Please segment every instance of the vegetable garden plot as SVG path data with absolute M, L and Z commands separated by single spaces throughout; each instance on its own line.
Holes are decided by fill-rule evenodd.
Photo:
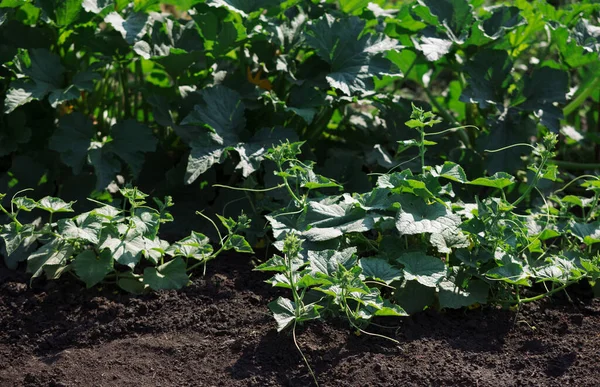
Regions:
M 482 305 L 520 308 L 523 304 L 570 291 L 570 285 L 587 286 L 597 292 L 600 273 L 600 136 L 600 65 L 599 4 L 585 1 L 556 7 L 544 1 L 489 5 L 480 0 L 420 1 L 405 3 L 338 1 L 313 2 L 281 1 L 69 1 L 62 3 L 13 0 L 0 4 L 0 94 L 4 106 L 0 118 L 0 184 L 2 253 L 6 267 L 31 272 L 31 281 L 76 277 L 89 288 L 103 286 L 138 294 L 160 289 L 181 289 L 206 272 L 206 264 L 226 250 L 249 253 L 255 248 L 267 248 L 271 255 L 256 264 L 256 270 L 275 273 L 267 282 L 284 291 L 269 304 L 280 331 L 317 319 L 342 319 L 356 332 L 397 341 L 393 334 L 376 333 L 368 325 L 377 317 L 401 317 L 429 310 L 476 308 Z

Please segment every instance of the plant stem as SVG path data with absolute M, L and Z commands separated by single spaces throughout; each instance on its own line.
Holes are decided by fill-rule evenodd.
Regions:
M 513 207 L 515 207 L 528 196 L 532 189 L 537 186 L 537 184 L 541 176 L 542 169 L 543 169 L 548 160 L 548 157 L 543 157 L 535 176 L 531 184 L 528 184 L 527 188 L 523 194 L 514 202 L 512 204 Z
M 574 112 L 589 96 L 593 92 L 599 88 L 600 88 L 600 77 L 596 77 L 596 79 L 589 84 L 581 93 L 579 93 L 577 97 L 564 107 L 563 112 L 564 116 L 567 116 Z
M 432 94 L 426 86 L 424 90 L 428 98 L 431 103 L 437 110 L 441 117 L 445 119 L 446 121 L 451 122 L 459 126 L 460 126 L 460 122 L 457 121 L 456 118 L 446 111 L 436 99 Z M 463 131 L 459 131 L 458 133 L 462 141 L 464 142 L 465 146 L 470 147 L 470 141 L 468 135 Z
M 566 288 L 577 281 L 571 281 L 564 284 L 545 293 L 535 296 L 527 298 L 519 298 L 515 301 L 509 302 L 512 304 L 519 304 L 536 301 L 552 295 L 553 294 L 558 292 Z M 517 295 L 518 296 L 518 292 Z
M 13 214 L 8 212 L 1 204 L 0 206 L 0 210 L 6 214 L 17 226 L 19 229 L 24 226 L 17 220 L 16 215 Z

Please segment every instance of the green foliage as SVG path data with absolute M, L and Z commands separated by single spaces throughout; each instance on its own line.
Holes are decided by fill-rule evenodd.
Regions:
M 597 221 L 590 222 L 600 215 L 598 201 L 600 194 L 597 177 L 589 176 L 581 185 L 594 193 L 591 199 L 560 195 L 561 188 L 551 198 L 561 209 L 553 207 L 546 200 L 532 201 L 533 191 L 539 192 L 543 179 L 556 180 L 552 161 L 557 140 L 556 134 L 547 134 L 533 149 L 535 163 L 530 165 L 531 177 L 515 199 L 509 201 L 505 190 L 516 184 L 512 175 L 501 173 L 469 181 L 462 167 L 455 162 L 433 167 L 423 165 L 418 176 L 407 170 L 380 175 L 375 189 L 363 194 L 324 194 L 328 186 L 306 191 L 291 178 L 311 175 L 313 166 L 297 160 L 301 143 L 284 143 L 269 151 L 268 158 L 275 161 L 282 184 L 274 188 L 287 190 L 289 202 L 285 207 L 267 216 L 275 238 L 275 246 L 284 252 L 284 257 L 276 256 L 256 268 L 279 273 L 266 282 L 291 290 L 295 300 L 280 298 L 270 306 L 281 330 L 293 323 L 333 315 L 343 316 L 359 330 L 375 316 L 393 315 L 398 316 L 419 311 L 427 307 L 458 308 L 488 303 L 510 305 L 536 300 L 561 290 L 578 281 L 596 282 L 600 252 L 597 246 L 600 236 Z M 414 105 L 412 117 L 406 124 L 412 128 L 422 128 L 435 117 Z M 542 282 L 546 290 L 532 297 L 521 298 L 522 288 L 529 288 Z M 469 203 L 464 194 L 473 186 L 487 188 L 486 195 L 474 195 Z M 569 210 L 574 205 L 589 208 L 589 212 L 579 215 Z M 520 213 L 519 204 L 530 200 L 527 213 Z M 430 145 L 424 140 L 414 145 L 424 150 Z M 451 184 L 442 189 L 442 179 L 451 180 Z M 310 294 L 311 303 L 303 304 L 303 297 Z M 463 193 L 460 199 L 455 192 Z
M 0 187 L 3 203 L 0 233 L 5 264 L 14 269 L 23 261 L 34 277 L 73 275 L 90 287 L 109 281 L 130 292 L 181 288 L 189 282 L 189 272 L 227 250 L 249 254 L 254 246 L 273 244 L 280 252 L 256 269 L 275 272 L 269 283 L 292 293 L 269 304 L 280 330 L 311 320 L 338 315 L 361 333 L 374 316 L 400 316 L 430 308 L 459 308 L 485 304 L 517 305 L 554 294 L 581 280 L 595 285 L 600 273 L 599 166 L 600 41 L 597 31 L 600 4 L 588 0 L 556 7 L 543 0 L 485 7 L 477 0 L 414 0 L 386 9 L 386 3 L 357 0 L 323 1 L 233 0 L 139 1 L 86 0 L 52 1 L 5 1 L 0 8 Z M 210 208 L 228 233 L 212 235 L 200 225 L 173 221 L 171 195 L 185 200 L 181 214 L 193 208 Z M 146 194 L 128 186 L 130 182 L 165 199 L 148 206 Z M 159 238 L 162 226 L 183 239 L 170 243 Z M 100 205 L 86 207 L 80 199 L 88 197 Z M 31 198 L 19 194 L 32 188 Z
M 227 232 L 218 250 L 214 252 L 207 237 L 202 234 L 194 232 L 188 237 L 171 244 L 159 237 L 160 224 L 173 220 L 166 209 L 173 204 L 169 196 L 162 201 L 158 200 L 159 209 L 147 206 L 145 200 L 149 196 L 134 188 L 124 188 L 120 192 L 129 205 L 119 209 L 106 204 L 91 211 L 79 214 L 72 218 L 63 218 L 55 222 L 51 221 L 54 214 L 73 212 L 71 203 L 52 197 L 44 197 L 38 201 L 22 196 L 12 198 L 9 209 L 0 204 L 0 210 L 12 221 L 0 227 L 0 236 L 3 240 L 6 252 L 4 264 L 14 269 L 19 262 L 26 261 L 28 272 L 32 273 L 32 279 L 44 275 L 49 279 L 57 279 L 68 272 L 85 283 L 90 288 L 102 282 L 115 283 L 127 292 L 141 293 L 147 290 L 180 289 L 188 284 L 190 272 L 199 265 L 204 265 L 225 250 L 253 253 L 250 244 L 238 233 L 250 227 L 248 219 L 242 215 L 237 221 L 230 218 L 222 220 Z M 22 223 L 17 219 L 21 211 L 42 211 L 50 214 L 47 222 Z

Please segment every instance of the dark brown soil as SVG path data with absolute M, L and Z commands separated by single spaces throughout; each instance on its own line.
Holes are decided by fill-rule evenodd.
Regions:
M 309 386 L 312 379 L 295 348 L 290 333 L 277 334 L 266 305 L 279 293 L 263 282 L 264 274 L 253 272 L 248 257 L 224 257 L 209 266 L 207 277 L 197 278 L 190 288 L 137 297 L 116 293 L 113 288 L 85 290 L 78 282 L 67 281 L 40 283 L 30 289 L 25 275 L 0 269 L 0 386 Z M 323 386 L 600 386 L 600 301 L 594 300 L 569 302 L 557 300 L 527 306 L 518 314 L 493 308 L 441 313 L 427 312 L 401 320 L 380 320 L 381 324 L 398 324 L 397 329 L 378 330 L 401 341 L 400 346 L 377 338 L 353 334 L 343 322 L 313 323 L 298 332 L 298 341 Z

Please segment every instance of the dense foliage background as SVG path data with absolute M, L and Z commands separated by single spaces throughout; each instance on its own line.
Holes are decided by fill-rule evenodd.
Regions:
M 375 315 L 400 315 L 432 307 L 462 307 L 491 301 L 510 304 L 537 299 L 534 294 L 521 298 L 521 288 L 534 286 L 535 294 L 549 295 L 583 279 L 594 286 L 599 275 L 600 117 L 600 5 L 593 1 L 573 2 L 517 1 L 507 4 L 477 0 L 364 1 L 192 0 L 86 0 L 49 1 L 3 0 L 0 8 L 0 191 L 4 194 L 4 262 L 12 268 L 25 261 L 31 273 L 56 278 L 70 271 L 91 286 L 105 279 L 129 291 L 182 287 L 188 281 L 187 273 L 225 249 L 249 252 L 251 248 L 275 246 L 283 253 L 258 268 L 277 272 L 272 284 L 293 290 L 293 301 L 281 298 L 272 306 L 281 328 L 295 322 L 336 313 L 359 325 Z M 159 198 L 170 195 L 149 208 L 143 195 L 128 184 Z M 224 237 L 196 209 L 221 220 Z M 206 237 L 203 233 L 221 248 L 214 251 Z M 71 210 L 80 215 L 65 219 Z

